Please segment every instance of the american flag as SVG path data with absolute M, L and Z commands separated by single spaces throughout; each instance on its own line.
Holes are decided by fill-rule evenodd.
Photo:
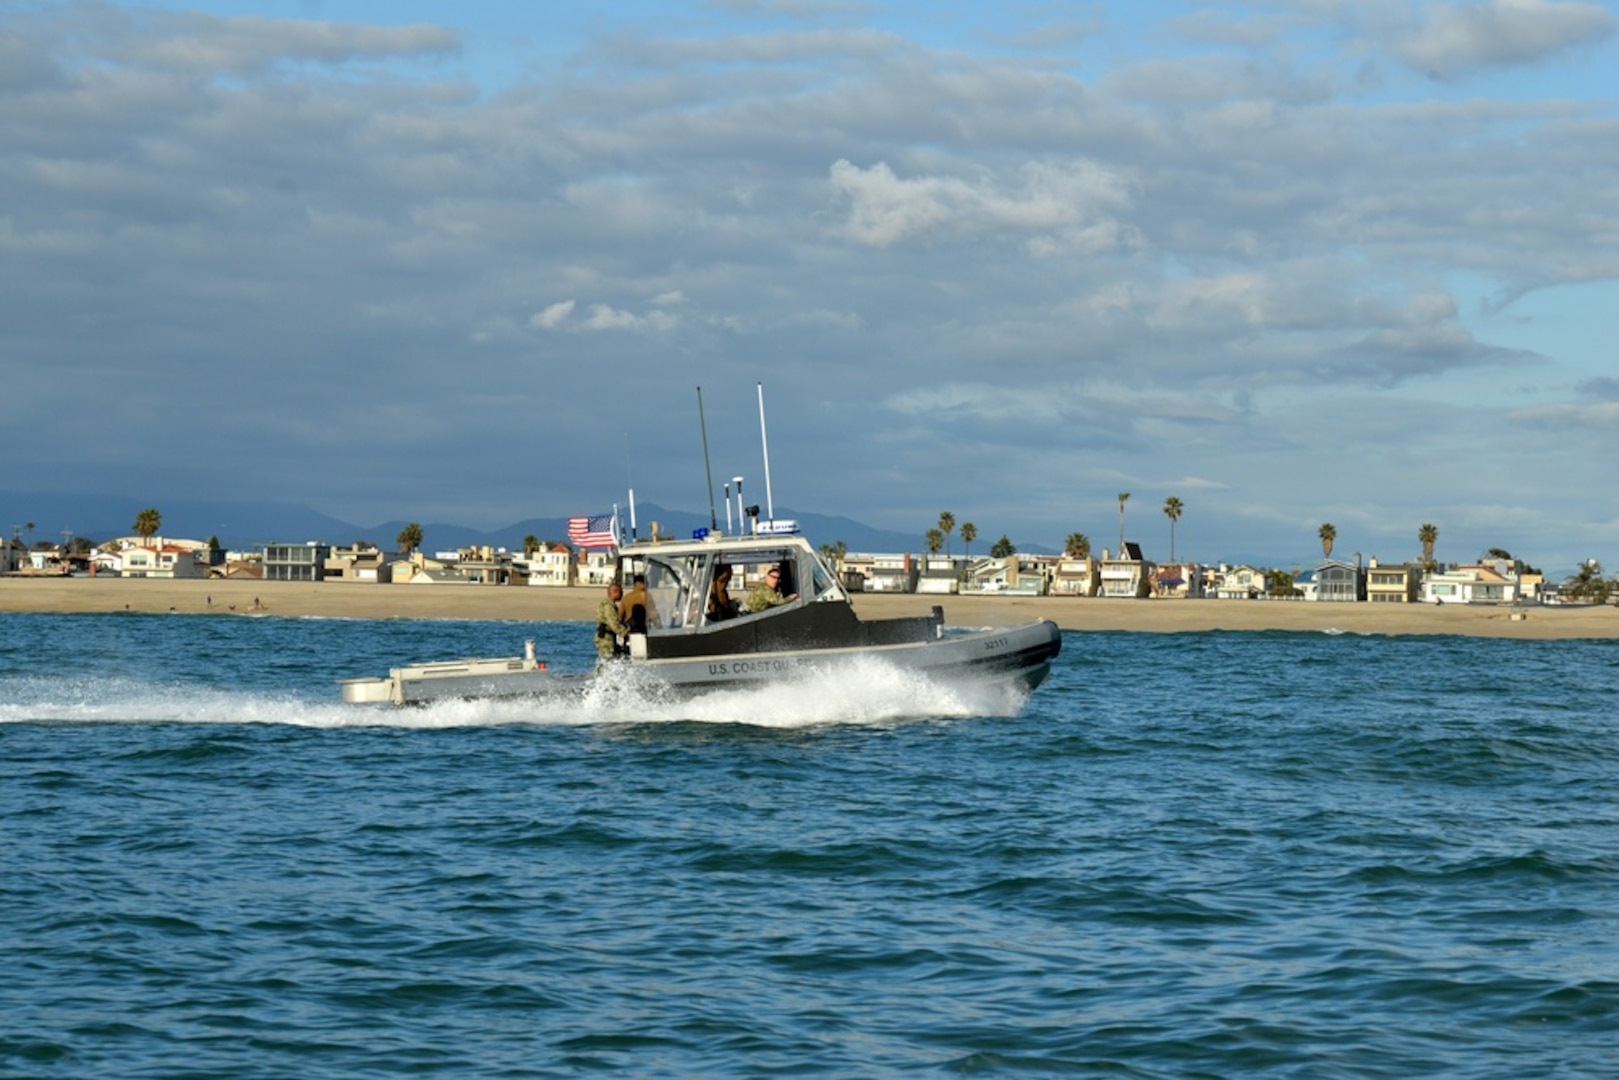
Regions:
M 617 545 L 615 522 L 615 514 L 572 517 L 568 519 L 568 537 L 571 543 L 583 548 L 611 548 Z

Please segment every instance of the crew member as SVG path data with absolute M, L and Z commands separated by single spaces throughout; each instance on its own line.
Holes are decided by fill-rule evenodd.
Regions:
M 729 584 L 732 578 L 732 567 L 723 563 L 716 566 L 707 604 L 706 615 L 707 621 L 714 622 L 735 618 L 739 613 L 738 605 L 729 595 Z
M 624 591 L 616 581 L 607 585 L 606 598 L 598 606 L 595 642 L 599 657 L 603 659 L 610 659 L 627 655 L 628 651 L 624 638 L 629 628 L 620 613 L 620 604 Z
M 784 596 L 780 590 L 781 569 L 779 565 L 770 568 L 766 573 L 762 582 L 751 590 L 746 601 L 747 611 L 754 613 L 764 611 L 776 606 L 784 605 L 798 598 L 797 592 Z

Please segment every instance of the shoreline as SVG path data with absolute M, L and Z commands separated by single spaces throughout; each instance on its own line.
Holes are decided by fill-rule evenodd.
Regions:
M 863 619 L 927 614 L 936 604 L 944 608 L 946 625 L 971 627 L 1015 624 L 1039 618 L 1052 619 L 1062 630 L 1179 633 L 1210 631 L 1326 631 L 1386 635 L 1449 635 L 1528 640 L 1619 639 L 1619 609 L 1612 606 L 1509 606 L 1340 603 L 1289 601 L 1118 599 L 1064 597 L 939 596 L 856 593 L 852 602 Z M 589 622 L 603 592 L 593 587 L 464 586 L 110 578 L 52 578 L 0 577 L 0 613 L 160 613 L 216 615 Z

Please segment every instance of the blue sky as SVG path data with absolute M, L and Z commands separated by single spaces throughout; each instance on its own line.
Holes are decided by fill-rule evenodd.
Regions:
M 142 498 L 226 497 L 298 502 L 358 524 L 405 518 L 479 526 L 608 509 L 632 483 L 641 499 L 699 511 L 707 503 L 694 387 L 702 385 L 715 476 L 761 478 L 755 384 L 766 388 L 774 501 L 919 535 L 946 509 L 987 537 L 1055 548 L 1074 530 L 1116 547 L 1119 492 L 1129 492 L 1125 531 L 1159 560 L 1169 557 L 1165 498 L 1180 498 L 1179 557 L 1308 565 L 1331 521 L 1340 554 L 1410 559 L 1421 523 L 1439 526 L 1438 557 L 1461 561 L 1500 546 L 1558 575 L 1591 557 L 1619 567 L 1619 512 L 1611 479 L 1619 422 L 1613 312 L 1619 308 L 1619 10 L 1587 1 L 1025 4 L 955 13 L 924 3 L 628 3 L 602 7 L 301 1 L 281 3 L 0 3 L 0 444 L 10 489 L 109 491 Z

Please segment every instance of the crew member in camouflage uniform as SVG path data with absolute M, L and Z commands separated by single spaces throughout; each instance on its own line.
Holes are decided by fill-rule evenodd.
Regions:
M 780 591 L 780 567 L 776 566 L 767 571 L 763 581 L 749 592 L 745 604 L 748 612 L 755 613 L 788 603 L 798 598 L 797 592 L 785 597 Z
M 620 615 L 619 604 L 622 597 L 622 588 L 616 581 L 607 585 L 607 598 L 598 606 L 595 642 L 600 659 L 610 659 L 627 655 L 628 650 L 622 640 L 628 632 L 628 626 Z

